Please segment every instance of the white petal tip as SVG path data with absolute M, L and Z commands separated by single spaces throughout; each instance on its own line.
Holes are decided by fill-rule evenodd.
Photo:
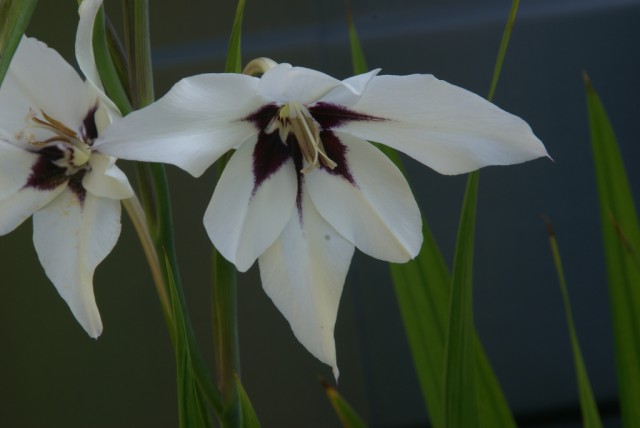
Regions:
M 338 382 L 339 376 L 339 371 L 337 365 L 334 365 L 332 368 L 334 377 L 337 385 Z

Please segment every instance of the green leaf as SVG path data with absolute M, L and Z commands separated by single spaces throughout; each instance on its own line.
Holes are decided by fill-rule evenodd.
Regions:
M 168 284 L 172 318 L 174 322 L 174 346 L 177 371 L 178 405 L 180 428 L 190 428 L 211 427 L 211 422 L 205 404 L 202 400 L 194 374 L 192 357 L 190 349 L 190 340 L 188 326 L 184 316 L 185 309 L 182 304 L 180 293 L 174 280 L 170 261 L 165 253 L 166 268 L 170 273 L 168 277 Z
M 28 25 L 37 4 L 37 0 L 0 0 L 0 86 L 9 68 L 11 60 Z
M 118 74 L 117 68 L 112 58 L 107 37 L 105 19 L 104 4 L 97 15 L 94 26 L 93 39 L 93 44 L 96 66 L 106 93 L 115 104 L 123 115 L 130 113 L 133 109 L 127 93 Z
M 323 380 L 320 381 L 325 390 L 325 392 L 337 415 L 341 423 L 344 428 L 364 428 L 367 426 L 364 422 L 352 407 L 341 395 L 336 389 Z
M 261 426 L 250 400 L 238 376 L 236 374 L 235 379 L 236 387 L 238 394 L 242 424 L 241 426 L 244 428 L 260 428 Z
M 225 67 L 225 72 L 230 73 L 240 73 L 242 70 L 241 45 L 241 33 L 245 3 L 245 0 L 239 0 L 238 2 L 235 16 L 229 43 Z
M 473 251 L 479 172 L 473 172 L 469 176 L 462 209 L 455 255 L 449 314 L 449 326 L 445 349 L 444 392 L 444 426 L 448 428 L 472 428 L 478 426 L 478 408 L 476 388 L 476 367 L 475 354 L 476 350 L 473 335 L 472 285 L 473 269 Z
M 564 304 L 576 372 L 583 424 L 584 428 L 600 428 L 602 425 L 594 397 L 581 351 L 573 319 L 569 296 L 556 236 L 551 225 L 551 223 L 547 222 L 547 228 L 552 254 L 558 277 L 560 287 Z
M 432 426 L 443 427 L 443 373 L 448 316 L 448 309 L 450 302 L 451 279 L 448 268 L 426 221 L 423 217 L 423 246 L 419 255 L 414 260 L 404 264 L 389 264 L 392 278 L 418 378 Z M 480 427 L 515 427 L 515 422 L 483 348 L 474 331 L 472 335 L 475 348 L 476 372 Z M 365 59 L 349 10 L 347 12 L 352 56 L 355 74 L 361 74 L 367 71 Z M 499 53 L 497 63 L 501 64 L 504 56 L 518 2 L 514 1 Z M 400 157 L 396 151 L 386 146 L 377 145 L 403 172 L 404 168 Z M 496 86 L 499 69 L 497 64 L 492 85 L 492 89 Z
M 601 223 L 608 277 L 611 310 L 614 333 L 616 365 L 623 425 L 628 427 L 640 426 L 640 408 L 637 404 L 640 393 L 640 266 L 638 260 L 638 250 L 640 246 L 640 231 L 637 214 L 622 158 L 613 129 L 603 106 L 589 79 L 585 74 L 586 95 L 599 200 Z

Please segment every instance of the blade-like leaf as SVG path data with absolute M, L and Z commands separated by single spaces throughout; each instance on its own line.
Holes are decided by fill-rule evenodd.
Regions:
M 562 262 L 555 232 L 552 227 L 551 223 L 547 222 L 547 228 L 552 254 L 558 277 L 560 287 L 564 304 L 576 372 L 583 424 L 584 428 L 600 428 L 602 425 L 590 383 L 577 336 L 572 313 L 568 291 L 564 274 Z
M 123 115 L 130 113 L 133 109 L 126 90 L 123 86 L 109 48 L 107 35 L 105 14 L 103 5 L 100 9 L 96 17 L 93 34 L 93 44 L 96 66 L 106 93 L 118 108 Z M 149 99 L 147 102 L 153 101 Z
M 603 106 L 589 79 L 585 74 L 586 93 L 600 210 L 601 224 L 607 269 L 611 309 L 614 333 L 616 365 L 623 425 L 628 427 L 640 426 L 640 407 L 638 403 L 640 392 L 640 268 L 638 261 L 638 250 L 640 246 L 640 229 L 638 223 L 638 218 L 622 158 L 613 129 Z
M 356 412 L 353 408 L 342 396 L 337 390 L 325 381 L 321 379 L 321 383 L 325 390 L 325 392 L 339 419 L 343 427 L 344 428 L 365 428 L 366 424 Z
M 445 350 L 444 391 L 444 426 L 448 428 L 472 428 L 478 426 L 478 407 L 476 389 L 476 367 L 475 354 L 476 350 L 473 335 L 472 287 L 473 267 L 473 249 L 475 232 L 476 207 L 479 173 L 474 171 L 469 176 L 462 209 L 455 255 L 449 314 L 449 324 Z
M 443 419 L 443 376 L 445 340 L 447 328 L 451 283 L 449 271 L 425 219 L 423 217 L 423 247 L 416 259 L 404 264 L 390 264 L 390 270 L 399 306 L 419 381 L 432 426 L 441 427 Z M 478 338 L 473 331 L 472 335 L 475 348 L 477 389 L 478 393 L 480 426 L 487 427 L 515 427 L 515 422 L 494 373 Z M 355 74 L 365 73 L 367 69 L 365 58 L 350 13 L 347 9 L 352 58 Z M 492 88 L 494 88 L 507 45 L 518 2 L 514 1 L 499 53 Z M 397 152 L 387 146 L 377 145 L 403 172 L 404 168 L 400 157 Z
M 244 428 L 260 428 L 261 426 L 250 400 L 238 376 L 235 376 L 236 389 L 237 389 L 240 407 L 241 418 L 242 424 L 240 425 Z
M 24 33 L 29 23 L 38 0 L 0 0 L 0 86 L 8 70 L 11 60 Z
M 241 46 L 241 33 L 245 3 L 245 0 L 239 0 L 237 6 L 228 48 L 225 66 L 225 72 L 232 73 L 240 73 L 242 69 Z
M 184 308 L 177 288 L 169 259 L 165 256 L 166 268 L 169 272 L 168 279 L 169 296 L 174 329 L 174 346 L 177 371 L 178 405 L 180 427 L 188 428 L 211 427 L 211 422 L 207 410 L 207 406 L 202 400 L 194 374 L 190 345 L 188 327 L 184 317 Z

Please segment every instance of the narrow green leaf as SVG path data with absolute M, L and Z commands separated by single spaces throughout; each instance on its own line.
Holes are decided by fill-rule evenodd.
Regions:
M 241 406 L 236 388 L 238 375 L 240 368 L 237 316 L 237 276 L 235 266 L 227 261 L 219 252 L 214 249 L 212 257 L 212 270 L 213 274 L 212 291 L 212 317 L 213 337 L 215 348 L 215 358 L 217 386 L 222 398 L 224 408 L 222 414 L 218 415 L 220 420 L 231 426 L 238 426 L 241 416 Z
M 555 232 L 554 231 L 550 222 L 547 222 L 547 230 L 553 258 L 557 273 L 560 287 L 564 304 L 576 372 L 583 424 L 583 428 L 600 428 L 602 425 L 588 376 L 586 368 L 578 340 L 573 318 L 568 290 L 564 274 L 562 262 Z
M 343 427 L 344 428 L 364 428 L 367 426 L 361 418 L 353 408 L 342 396 L 336 389 L 325 381 L 320 381 L 331 404 Z
M 425 219 L 423 217 L 423 245 L 420 253 L 414 260 L 404 264 L 389 264 L 392 278 L 418 378 L 433 427 L 443 427 L 443 375 L 445 342 L 450 298 L 451 282 L 449 271 Z M 472 340 L 475 344 L 476 374 L 479 408 L 479 419 L 481 427 L 516 427 L 513 417 L 484 350 L 474 331 Z M 367 69 L 364 55 L 347 4 L 347 13 L 352 56 L 355 74 L 365 73 Z M 518 1 L 514 1 L 499 53 L 497 63 L 501 64 L 505 53 Z M 400 157 L 396 151 L 386 146 L 375 145 L 381 150 L 404 172 L 404 167 Z M 496 85 L 500 66 L 497 64 L 492 83 L 492 89 Z
M 637 402 L 640 395 L 640 310 L 640 266 L 638 262 L 638 249 L 640 249 L 640 230 L 637 213 L 622 158 L 613 129 L 599 97 L 585 73 L 586 95 L 599 200 L 601 223 L 608 277 L 611 311 L 613 323 L 617 374 L 623 425 L 628 427 L 640 426 L 640 407 Z
M 259 426 L 258 421 L 246 392 L 238 390 L 240 367 L 237 316 L 237 273 L 234 265 L 228 261 L 214 248 L 212 255 L 212 317 L 213 337 L 215 348 L 215 357 L 217 386 L 222 399 L 223 409 L 217 416 L 223 426 Z M 225 72 L 234 73 L 240 73 L 242 69 L 241 50 L 241 34 L 245 0 L 239 0 L 230 37 L 225 67 Z M 230 157 L 230 152 L 218 159 L 217 165 L 218 179 Z
M 9 68 L 11 60 L 26 29 L 37 4 L 37 0 L 0 0 L 0 86 Z
M 352 63 L 354 74 L 362 74 L 367 72 L 368 68 L 364 54 L 353 20 L 348 0 L 345 0 L 347 22 L 350 42 L 351 50 Z
M 170 273 L 168 277 L 168 284 L 172 318 L 174 322 L 174 346 L 177 371 L 178 405 L 180 428 L 190 428 L 211 427 L 211 422 L 207 412 L 206 405 L 202 402 L 197 383 L 194 377 L 189 335 L 188 328 L 184 315 L 185 309 L 182 305 L 180 293 L 174 280 L 174 276 L 171 272 L 171 264 L 165 253 L 166 268 Z
M 245 4 L 245 0 L 239 0 L 237 6 L 228 48 L 225 66 L 225 72 L 230 73 L 240 73 L 242 70 L 241 45 L 241 34 L 244 10 Z
M 445 351 L 444 390 L 444 426 L 448 428 L 470 428 L 478 426 L 478 408 L 476 388 L 476 371 L 475 350 L 473 335 L 472 287 L 473 267 L 473 248 L 474 244 L 477 194 L 479 179 L 479 172 L 473 172 L 469 176 L 463 204 L 458 234 L 454 264 L 449 315 L 449 325 Z
M 241 426 L 244 428 L 260 428 L 261 425 L 255 412 L 247 393 L 242 384 L 238 376 L 236 374 L 235 378 L 236 388 L 238 393 L 240 408 L 241 418 L 242 422 Z
M 148 105 L 154 101 L 153 73 L 152 71 L 149 14 L 149 0 L 124 0 L 123 5 L 125 10 L 124 17 L 126 32 L 126 46 L 130 65 L 128 69 L 129 98 L 134 109 L 139 109 Z M 113 66 L 113 71 L 118 77 L 119 86 L 122 86 L 121 72 L 118 71 L 123 61 L 118 59 L 117 39 L 113 37 L 107 37 L 107 47 Z
M 97 68 L 106 93 L 115 104 L 123 115 L 130 113 L 133 109 L 127 93 L 127 89 L 123 87 L 122 82 L 120 78 L 115 64 L 112 58 L 107 39 L 104 6 L 101 6 L 100 10 L 97 15 L 94 26 L 93 39 L 94 54 Z

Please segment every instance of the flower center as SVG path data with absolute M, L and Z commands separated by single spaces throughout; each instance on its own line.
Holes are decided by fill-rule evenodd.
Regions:
M 286 145 L 290 134 L 293 134 L 297 142 L 303 157 L 307 164 L 300 172 L 306 173 L 320 166 L 320 161 L 326 168 L 333 169 L 338 165 L 334 161 L 327 156 L 320 138 L 320 126 L 316 120 L 312 117 L 308 109 L 299 103 L 289 102 L 280 107 L 277 113 L 269 123 L 265 129 L 265 134 L 271 134 L 277 130 L 281 141 Z
M 35 148 L 40 153 L 45 154 L 50 154 L 50 161 L 55 165 L 66 170 L 66 175 L 70 176 L 81 170 L 87 169 L 91 151 L 90 145 L 92 141 L 87 141 L 65 125 L 42 111 L 41 112 L 42 117 L 38 117 L 37 113 L 31 112 L 27 115 L 28 126 L 18 134 L 19 138 L 25 137 L 26 143 Z M 34 129 L 38 129 L 48 131 L 54 135 L 44 138 L 39 137 L 29 131 Z

